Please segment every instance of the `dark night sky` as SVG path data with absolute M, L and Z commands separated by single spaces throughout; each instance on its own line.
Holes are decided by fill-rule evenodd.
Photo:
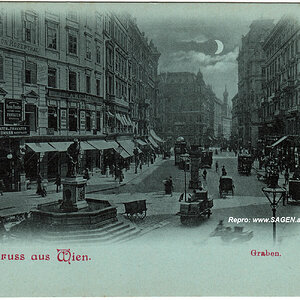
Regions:
M 253 20 L 260 19 L 274 19 L 275 23 L 283 14 L 297 11 L 300 17 L 299 4 L 295 5 L 263 4 L 221 4 L 211 3 L 207 4 L 195 3 L 184 4 L 180 3 L 156 4 L 144 4 L 136 5 L 128 11 L 137 18 L 138 25 L 148 38 L 153 40 L 158 49 L 161 53 L 159 64 L 159 71 L 164 72 L 168 71 L 172 72 L 181 71 L 197 72 L 200 68 L 204 76 L 206 83 L 211 84 L 217 96 L 222 99 L 225 85 L 227 85 L 230 100 L 237 92 L 237 82 L 238 78 L 237 69 L 237 57 L 242 35 L 247 33 L 250 25 Z M 219 54 L 214 54 L 217 49 L 215 40 L 220 40 L 224 45 L 223 51 Z

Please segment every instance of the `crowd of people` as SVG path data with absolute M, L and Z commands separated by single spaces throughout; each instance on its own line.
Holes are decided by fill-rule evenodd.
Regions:
M 154 151 L 144 152 L 140 153 L 134 157 L 123 158 L 115 153 L 113 149 L 112 151 L 107 151 L 104 155 L 102 164 L 101 169 L 101 174 L 107 177 L 111 176 L 112 177 L 121 184 L 125 178 L 125 174 L 131 167 L 135 167 L 135 173 L 141 172 L 144 166 L 148 166 L 154 163 L 158 155 Z M 45 197 L 47 194 L 47 185 L 40 172 L 37 177 L 37 187 L 36 194 Z M 54 183 L 56 186 L 56 193 L 60 192 L 62 183 L 61 174 L 57 174 Z M 87 167 L 83 170 L 82 174 L 77 174 L 87 180 L 87 184 L 91 177 L 90 171 Z M 0 196 L 1 194 L 1 186 L 0 188 Z

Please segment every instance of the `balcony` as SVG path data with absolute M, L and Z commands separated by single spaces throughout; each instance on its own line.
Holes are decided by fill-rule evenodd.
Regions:
M 129 106 L 129 104 L 126 100 L 126 98 L 122 97 L 123 98 L 114 97 L 114 103 L 120 106 L 122 106 L 128 108 Z
M 300 111 L 300 105 L 296 105 L 292 107 L 287 110 L 288 115 L 289 114 L 296 113 L 299 111 Z
M 295 82 L 297 82 L 293 79 L 288 79 L 290 80 L 286 80 L 281 84 L 281 88 L 284 90 L 287 90 L 295 87 Z

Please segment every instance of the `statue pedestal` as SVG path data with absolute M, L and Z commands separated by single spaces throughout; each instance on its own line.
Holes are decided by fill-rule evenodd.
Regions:
M 26 177 L 25 173 L 20 173 L 20 182 L 19 191 L 25 191 L 27 190 L 27 186 Z
M 82 177 L 77 176 L 75 177 L 68 177 L 63 180 L 62 179 L 63 191 L 63 199 L 62 203 L 61 208 L 62 209 L 67 212 L 77 211 L 88 207 L 88 205 L 85 199 L 85 192 L 87 180 Z
M 201 157 L 201 152 L 199 149 L 200 146 L 196 145 L 191 145 L 190 155 L 191 165 L 190 171 L 191 177 L 189 184 L 189 189 L 199 189 L 201 186 L 201 182 L 199 178 L 199 169 Z

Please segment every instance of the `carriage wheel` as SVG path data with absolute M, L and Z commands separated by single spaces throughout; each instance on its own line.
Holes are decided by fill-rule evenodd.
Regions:
M 146 211 L 142 211 L 142 212 L 137 213 L 137 215 L 140 219 L 144 219 L 146 216 Z
M 132 213 L 127 213 L 127 218 L 132 221 L 133 219 L 134 221 L 134 214 Z
M 180 220 L 183 225 L 188 225 L 189 218 L 187 217 L 182 216 L 181 215 Z

